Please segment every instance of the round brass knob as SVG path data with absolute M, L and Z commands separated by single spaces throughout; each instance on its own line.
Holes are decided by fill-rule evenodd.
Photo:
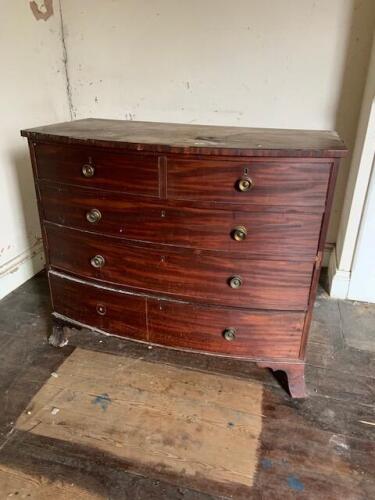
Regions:
M 233 231 L 232 234 L 234 240 L 238 241 L 242 241 L 246 239 L 247 235 L 247 230 L 245 226 L 236 226 Z
M 241 277 L 238 276 L 234 276 L 230 278 L 229 283 L 229 284 L 231 288 L 236 289 L 240 288 L 242 285 L 242 281 Z
M 102 316 L 106 314 L 106 306 L 103 304 L 97 304 L 96 309 L 97 313 Z
M 89 164 L 84 164 L 81 169 L 83 176 L 89 178 L 94 176 L 95 170 L 93 166 Z
M 238 188 L 241 192 L 245 192 L 250 190 L 253 186 L 253 183 L 251 179 L 247 177 L 246 179 L 245 177 L 240 179 L 239 179 L 237 183 Z
M 100 268 L 104 266 L 105 262 L 105 261 L 104 257 L 100 255 L 95 255 L 97 256 L 92 257 L 90 261 L 91 265 L 95 268 Z
M 228 341 L 232 341 L 235 340 L 236 334 L 236 330 L 233 328 L 226 328 L 223 333 L 223 337 Z
M 97 209 L 95 208 L 93 209 L 92 209 L 86 213 L 86 217 L 87 221 L 94 224 L 95 223 L 99 222 L 102 216 L 101 212 Z

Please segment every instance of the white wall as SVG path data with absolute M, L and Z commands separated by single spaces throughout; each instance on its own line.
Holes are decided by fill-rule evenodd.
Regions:
M 0 125 L 0 167 L 3 172 L 0 197 L 2 263 L 7 273 L 0 283 L 0 296 L 16 286 L 33 271 L 29 264 L 18 266 L 19 260 L 30 258 L 30 248 L 40 250 L 39 233 L 31 175 L 25 143 L 18 135 L 18 129 L 70 119 L 94 116 L 126 119 L 291 128 L 338 129 L 350 147 L 353 143 L 365 77 L 375 15 L 375 0 L 213 0 L 191 0 L 184 2 L 173 0 L 53 0 L 55 13 L 47 20 L 35 20 L 27 1 L 4 0 L 2 4 L 0 32 L 0 54 L 2 66 L 0 102 L 3 113 Z M 345 164 L 340 176 L 329 237 L 329 241 L 335 241 L 347 170 Z M 60 3 L 62 8 L 63 31 L 60 25 Z M 62 63 L 66 47 L 66 65 Z
M 375 250 L 375 156 L 373 156 L 373 162 L 371 178 L 365 204 L 352 267 L 351 276 L 348 292 L 349 299 L 375 303 L 375 259 L 374 261 Z
M 126 119 L 288 128 L 337 129 L 349 147 L 353 146 L 370 50 L 375 17 L 375 0 L 191 0 L 184 2 L 173 0 L 116 0 L 112 1 L 80 0 L 78 9 L 76 0 L 62 0 L 62 5 L 74 117 L 80 118 L 90 116 Z M 335 242 L 350 159 L 343 164 L 339 177 L 327 241 Z
M 32 174 L 26 140 L 20 137 L 19 129 L 52 122 L 70 119 L 65 90 L 65 78 L 60 35 L 60 24 L 58 12 L 47 21 L 35 20 L 27 1 L 2 0 L 0 22 L 0 59 L 1 65 L 0 88 L 0 176 L 0 298 L 11 291 L 42 268 L 43 258 Z
M 333 297 L 342 298 L 354 298 L 358 300 L 371 301 L 375 302 L 375 267 L 374 259 L 375 231 L 374 204 L 375 200 L 373 167 L 375 154 L 375 36 L 369 62 L 367 80 L 364 93 L 354 151 L 352 157 L 352 161 L 338 233 L 336 249 L 331 256 L 329 264 L 329 272 L 330 292 Z

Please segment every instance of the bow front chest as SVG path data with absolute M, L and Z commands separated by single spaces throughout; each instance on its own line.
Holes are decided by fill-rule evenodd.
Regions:
M 261 366 L 287 372 L 291 396 L 305 397 L 304 372 L 305 349 L 318 280 L 338 164 L 346 149 L 334 132 L 259 129 L 87 119 L 21 131 L 29 141 L 45 249 L 55 325 L 49 341 L 55 345 L 64 345 L 64 323 L 151 344 L 255 361 Z

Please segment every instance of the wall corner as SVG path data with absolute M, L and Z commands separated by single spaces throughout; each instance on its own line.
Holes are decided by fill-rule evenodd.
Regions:
M 337 265 L 336 250 L 335 248 L 331 253 L 328 265 L 328 283 L 329 293 L 332 298 L 342 299 L 346 299 L 348 295 L 349 286 L 350 282 L 350 271 L 346 271 L 338 269 Z

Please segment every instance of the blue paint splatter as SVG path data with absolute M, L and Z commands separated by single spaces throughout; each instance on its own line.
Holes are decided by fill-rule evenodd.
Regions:
M 289 475 L 287 479 L 288 485 L 290 488 L 296 491 L 303 491 L 304 489 L 304 485 L 297 477 L 293 475 Z
M 106 393 L 104 393 L 97 396 L 92 400 L 92 404 L 97 405 L 99 405 L 102 410 L 105 411 L 106 411 L 110 403 L 112 402 L 108 394 Z
M 262 468 L 267 470 L 272 468 L 273 465 L 272 460 L 265 458 L 264 457 L 261 461 L 261 464 Z

